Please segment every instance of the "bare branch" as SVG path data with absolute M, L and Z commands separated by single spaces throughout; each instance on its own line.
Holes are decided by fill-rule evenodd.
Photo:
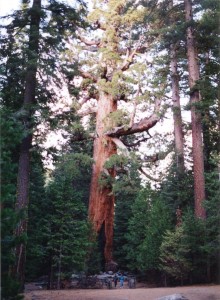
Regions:
M 123 71 L 127 70 L 132 63 L 133 63 L 133 59 L 137 52 L 137 51 L 136 47 L 130 54 L 129 56 L 128 54 L 124 61 L 120 69 L 122 71 Z
M 80 35 L 77 35 L 77 38 L 83 43 L 88 46 L 95 46 L 93 45 L 98 46 L 100 45 L 100 41 L 90 40 L 88 40 Z
M 90 93 L 87 95 L 82 95 L 80 101 L 78 102 L 80 106 L 81 107 L 90 100 L 93 99 L 99 100 L 98 99 L 98 93 Z
M 128 157 L 129 153 L 127 148 L 121 140 L 117 138 L 113 138 L 111 139 L 122 152 L 126 157 L 127 155 Z
M 97 111 L 97 107 L 90 107 L 84 110 L 76 112 L 78 113 L 76 114 L 81 117 L 82 117 L 87 115 L 96 113 Z
M 87 46 L 83 46 L 82 49 L 83 50 L 91 52 L 98 52 L 98 48 L 95 46 L 89 46 L 85 45 Z
M 135 96 L 134 107 L 133 111 L 131 115 L 129 126 L 130 127 L 132 127 L 134 123 L 134 119 L 136 114 L 137 102 L 137 97 L 139 96 L 140 90 L 140 83 L 139 81 L 138 88 L 138 89 Z
M 163 177 L 157 178 L 155 178 L 145 172 L 141 166 L 138 170 L 149 179 L 153 181 L 160 182 L 161 182 L 162 178 Z
M 137 45 L 131 53 L 130 54 L 128 49 L 127 52 L 127 54 L 123 63 L 120 69 L 122 71 L 124 71 L 128 69 L 129 67 L 133 62 L 134 57 L 139 51 L 140 53 L 141 47 L 142 49 L 141 45 L 143 37 L 141 35 L 138 41 Z M 146 50 L 146 47 L 145 48 Z

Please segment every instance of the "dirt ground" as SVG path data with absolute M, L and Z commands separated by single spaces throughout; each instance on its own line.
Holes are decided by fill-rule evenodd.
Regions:
M 190 286 L 185 287 L 165 288 L 154 288 L 138 287 L 135 289 L 130 289 L 125 285 L 123 289 L 118 288 L 109 290 L 107 289 L 89 289 L 81 290 L 83 289 L 60 290 L 50 290 L 52 291 L 44 290 L 30 290 L 25 292 L 25 300 L 155 300 L 161 297 L 174 294 L 180 294 L 184 296 L 189 300 L 220 300 L 220 285 Z

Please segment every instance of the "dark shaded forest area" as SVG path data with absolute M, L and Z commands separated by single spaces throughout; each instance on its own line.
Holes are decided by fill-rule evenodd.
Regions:
M 1 100 L 1 264 L 2 299 L 20 299 L 26 283 L 41 278 L 47 278 L 47 288 L 62 288 L 62 282 L 71 278 L 73 274 L 91 275 L 106 271 L 134 274 L 139 281 L 152 283 L 158 286 L 170 286 L 203 283 L 220 283 L 220 86 L 219 24 L 220 5 L 218 0 L 143 0 L 73 1 L 46 0 L 21 0 L 20 7 L 10 15 L 1 17 L 1 66 L 0 70 Z

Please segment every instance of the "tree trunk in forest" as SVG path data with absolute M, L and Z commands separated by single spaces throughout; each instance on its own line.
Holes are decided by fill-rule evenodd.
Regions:
M 96 137 L 94 141 L 94 145 L 93 156 L 94 162 L 92 174 L 92 178 L 90 191 L 89 210 L 89 217 L 94 227 L 95 232 L 99 233 L 103 225 L 104 227 L 105 239 L 104 256 L 107 263 L 112 260 L 113 232 L 114 208 L 115 197 L 112 191 L 111 183 L 105 182 L 105 178 L 109 176 L 113 178 L 115 177 L 115 170 L 111 169 L 105 170 L 104 165 L 105 163 L 112 155 L 117 153 L 116 145 L 114 143 L 111 138 L 105 135 L 106 128 L 108 127 L 107 116 L 112 112 L 117 111 L 117 103 L 112 96 L 104 93 L 105 92 L 100 92 L 98 103 L 98 109 L 96 119 Z
M 171 47 L 171 76 L 172 92 L 173 112 L 174 128 L 175 146 L 177 169 L 179 174 L 183 174 L 184 172 L 184 140 L 182 126 L 182 120 L 180 103 L 179 88 L 179 77 L 178 73 L 177 60 L 176 45 L 172 44 Z
M 205 210 L 203 206 L 203 202 L 205 199 L 205 186 L 204 169 L 203 150 L 202 129 L 202 125 L 201 114 L 198 108 L 198 104 L 200 103 L 200 94 L 198 88 L 196 85 L 199 79 L 199 75 L 198 56 L 196 52 L 195 41 L 192 25 L 190 24 L 193 20 L 192 13 L 192 5 L 191 0 L 184 0 L 185 6 L 185 10 L 186 22 L 188 22 L 187 33 L 187 53 L 188 65 L 189 79 L 190 95 L 191 111 L 192 133 L 192 138 L 194 174 L 194 186 L 195 208 L 195 213 L 196 217 L 205 219 L 206 215 Z
M 32 129 L 31 118 L 33 114 L 32 106 L 35 102 L 36 75 L 37 71 L 37 66 L 39 42 L 39 31 L 41 8 L 41 0 L 34 0 L 30 15 L 31 13 L 31 21 L 30 25 L 28 57 L 26 74 L 25 79 L 25 86 L 23 108 L 26 114 L 23 119 L 23 123 L 26 131 L 26 135 L 21 142 L 18 167 L 17 190 L 17 196 L 15 208 L 17 212 L 22 212 L 23 214 L 15 232 L 15 236 L 21 239 L 20 243 L 16 247 L 15 251 L 16 257 L 14 272 L 16 277 L 24 287 L 26 252 L 25 237 L 27 230 L 27 215 L 29 192 L 30 161 L 30 151 L 32 143 L 32 133 L 30 133 Z

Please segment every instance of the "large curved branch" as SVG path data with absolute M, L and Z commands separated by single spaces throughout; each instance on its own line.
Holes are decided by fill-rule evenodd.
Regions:
M 116 127 L 106 132 L 106 136 L 107 135 L 111 137 L 117 137 L 146 131 L 156 125 L 156 124 L 160 119 L 160 112 L 159 112 L 161 101 L 160 99 L 157 99 L 155 104 L 155 108 L 153 113 L 150 117 L 141 119 L 139 122 L 133 124 L 131 127 L 127 128 L 124 126 Z

